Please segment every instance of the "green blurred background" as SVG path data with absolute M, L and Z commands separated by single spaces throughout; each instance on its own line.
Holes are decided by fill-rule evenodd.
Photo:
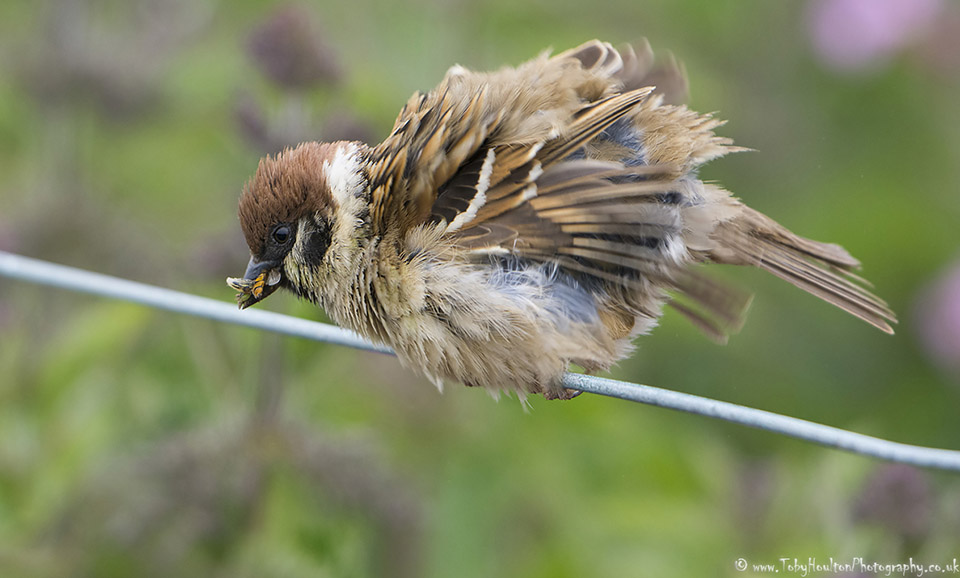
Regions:
M 45 0 L 0 3 L 0 249 L 222 299 L 233 298 L 223 279 L 243 271 L 248 256 L 235 215 L 236 198 L 260 156 L 305 139 L 380 139 L 411 92 L 431 88 L 454 62 L 482 70 L 520 62 L 550 46 L 561 50 L 595 37 L 618 43 L 648 37 L 657 51 L 670 50 L 687 64 L 693 107 L 730 120 L 721 133 L 757 150 L 710 164 L 702 173 L 801 234 L 843 244 L 865 263 L 864 272 L 902 318 L 891 338 L 763 273 L 741 269 L 719 272 L 758 293 L 746 327 L 725 346 L 714 345 L 672 312 L 612 376 L 734 402 L 910 443 L 960 449 L 960 190 L 960 4 L 929 0 L 834 0 L 813 2 L 723 1 L 366 0 L 306 3 L 197 0 Z M 287 338 L 0 279 L 0 576 L 338 576 L 516 577 L 761 575 L 736 572 L 735 559 L 780 564 L 779 559 L 943 563 L 960 555 L 960 477 L 891 465 L 699 417 L 587 395 L 565 403 L 534 399 L 528 412 L 512 397 L 495 402 L 481 391 L 451 386 L 443 395 L 387 357 Z M 265 308 L 321 320 L 323 313 L 284 295 L 267 300 Z

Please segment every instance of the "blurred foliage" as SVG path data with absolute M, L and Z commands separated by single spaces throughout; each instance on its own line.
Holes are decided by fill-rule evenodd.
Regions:
M 958 377 L 930 363 L 914 313 L 925 287 L 957 257 L 960 196 L 960 46 L 958 5 L 945 4 L 934 28 L 866 71 L 834 71 L 814 55 L 808 3 L 607 0 L 597 3 L 533 0 L 430 0 L 303 3 L 197 0 L 48 0 L 0 3 L 0 248 L 228 300 L 223 278 L 242 270 L 248 256 L 235 219 L 235 198 L 260 156 L 302 139 L 381 138 L 411 91 L 430 88 L 453 62 L 481 69 L 522 61 L 548 46 L 563 49 L 597 36 L 617 43 L 648 36 L 656 49 L 674 51 L 688 66 L 694 106 L 731 120 L 721 132 L 758 151 L 718 161 L 703 172 L 802 234 L 843 244 L 865 262 L 865 273 L 902 316 L 897 336 L 890 338 L 759 272 L 730 270 L 719 273 L 758 291 L 747 327 L 725 347 L 716 346 L 671 313 L 614 376 L 754 406 L 906 442 L 960 448 Z M 887 465 L 735 426 L 591 396 L 564 403 L 534 400 L 528 412 L 510 398 L 495 404 L 482 392 L 453 386 L 442 395 L 389 359 L 0 280 L 0 576 L 665 576 L 733 575 L 735 559 L 775 563 L 779 558 L 943 562 L 958 554 L 960 483 L 956 476 Z M 267 307 L 322 320 L 322 312 L 279 295 Z

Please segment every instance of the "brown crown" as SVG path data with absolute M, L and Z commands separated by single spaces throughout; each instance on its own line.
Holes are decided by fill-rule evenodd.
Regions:
M 275 157 L 261 158 L 256 174 L 245 186 L 239 202 L 239 217 L 244 235 L 252 254 L 256 256 L 262 253 L 266 237 L 274 226 L 280 223 L 294 223 L 301 218 L 330 206 L 332 199 L 323 169 L 324 161 L 332 160 L 337 144 L 309 142 L 301 144 L 293 149 L 286 149 Z

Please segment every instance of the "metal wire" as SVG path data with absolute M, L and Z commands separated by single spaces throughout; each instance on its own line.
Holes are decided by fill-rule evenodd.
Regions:
M 355 333 L 325 324 L 262 310 L 240 310 L 233 304 L 34 259 L 0 251 L 0 275 L 25 281 L 137 303 L 173 312 L 381 353 L 392 354 L 390 349 L 367 341 Z M 677 410 L 731 422 L 867 456 L 924 467 L 960 471 L 960 451 L 916 446 L 890 441 L 748 407 L 649 386 L 577 374 L 567 373 L 562 381 L 565 388 Z

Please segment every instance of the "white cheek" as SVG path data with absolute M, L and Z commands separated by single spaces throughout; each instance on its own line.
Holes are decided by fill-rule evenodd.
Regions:
M 296 260 L 305 253 L 306 245 L 306 239 L 307 235 L 304 234 L 305 226 L 302 218 L 301 220 L 297 222 L 297 229 L 295 232 L 295 238 L 294 245 L 289 252 L 285 260 Z
M 283 268 L 286 278 L 295 285 L 300 284 L 300 275 L 301 265 L 297 259 L 296 254 L 294 249 L 283 259 Z

